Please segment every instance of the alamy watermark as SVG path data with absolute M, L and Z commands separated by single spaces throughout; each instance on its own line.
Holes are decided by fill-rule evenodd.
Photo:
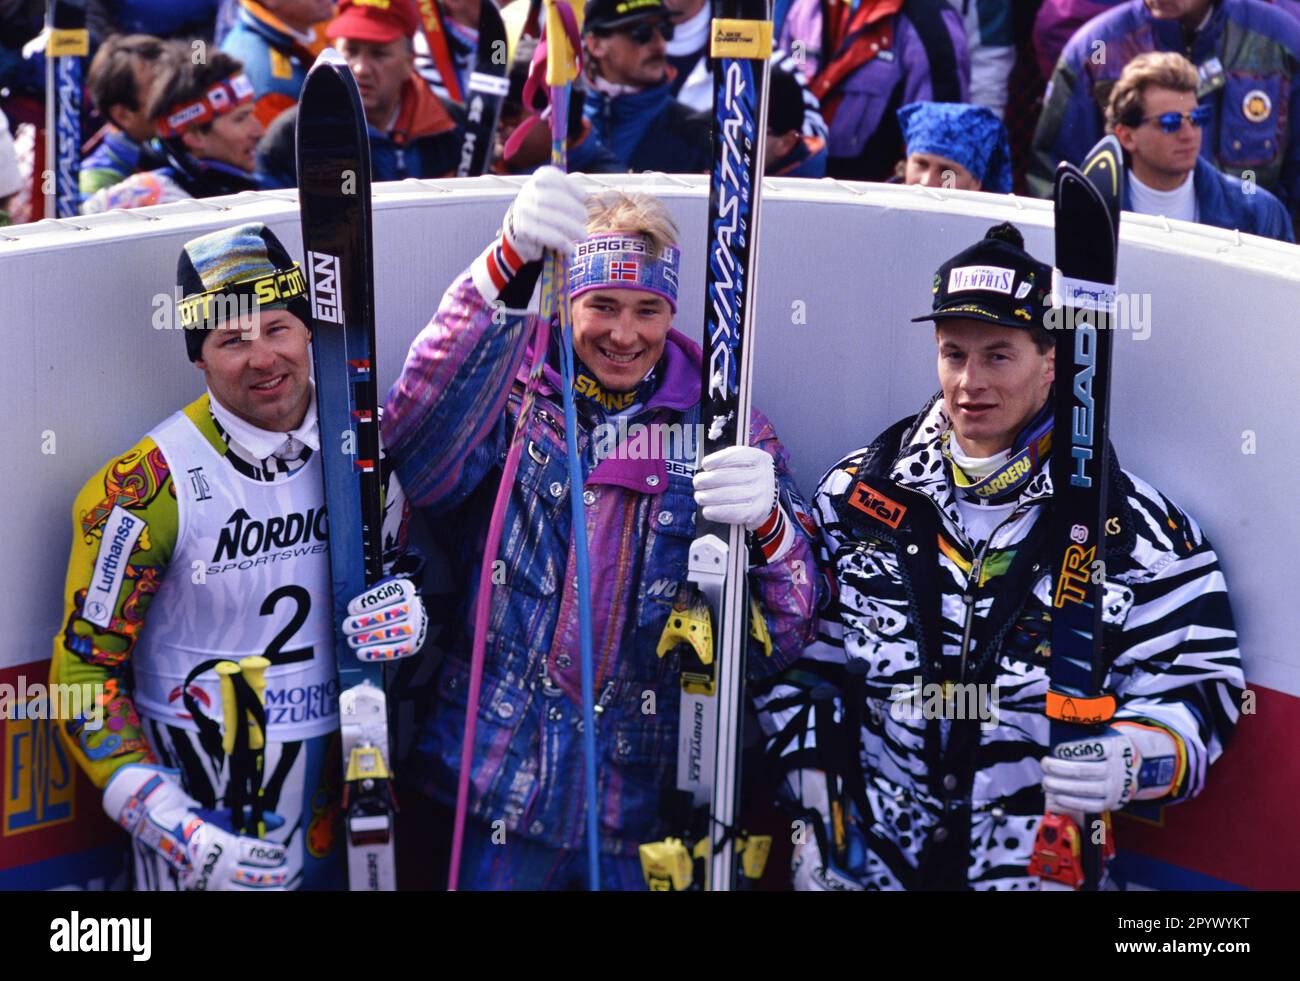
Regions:
M 1097 330 L 1122 330 L 1132 332 L 1134 340 L 1146 340 L 1151 334 L 1152 293 L 1134 293 L 1116 292 L 1108 298 L 1093 297 L 1094 302 L 1077 303 L 1073 308 L 1073 323 L 1068 322 L 1066 306 L 1055 305 L 1043 313 L 1043 327 L 1049 331 L 1079 326 L 1087 317 Z M 1085 299 L 1082 293 L 1076 293 L 1075 300 Z M 1113 299 L 1113 306 L 1109 303 L 1107 299 Z
M 998 706 L 999 698 L 999 686 L 970 683 L 927 683 L 918 675 L 911 684 L 897 684 L 891 687 L 889 712 L 894 721 L 946 719 L 951 720 L 979 720 L 981 729 L 988 732 L 999 724 Z
M 52 952 L 66 952 L 129 953 L 136 962 L 148 961 L 151 957 L 152 920 L 147 917 L 82 917 L 78 910 L 72 910 L 68 916 L 51 920 L 49 947 Z
M 152 310 L 151 325 L 155 330 L 207 330 L 217 325 L 238 324 L 242 333 L 255 340 L 258 335 L 262 302 L 257 295 L 245 292 L 212 293 L 186 299 L 179 286 L 171 293 L 156 293 L 151 301 Z
M 626 418 L 597 425 L 592 432 L 593 454 L 597 460 L 611 459 L 636 460 L 654 459 L 695 461 L 705 434 L 705 428 L 700 424 L 668 423 L 629 423 Z
M 9 721 L 40 720 L 54 720 L 83 721 L 86 731 L 96 731 L 103 727 L 102 706 L 106 699 L 105 686 L 94 684 L 47 684 L 39 682 L 29 685 L 25 676 L 19 675 L 16 684 L 0 684 L 0 718 Z

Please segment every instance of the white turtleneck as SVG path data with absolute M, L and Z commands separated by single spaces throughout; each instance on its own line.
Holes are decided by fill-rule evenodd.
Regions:
M 976 547 L 988 540 L 995 529 L 1014 509 L 1018 502 L 1016 497 L 1005 503 L 993 504 L 973 499 L 958 493 L 955 497 L 961 519 L 971 544 Z M 1011 453 L 1009 449 L 987 457 L 973 457 L 964 452 L 954 432 L 948 442 L 948 450 L 953 463 L 974 481 L 990 475 L 1009 460 Z
M 1194 181 L 1194 172 L 1189 172 L 1185 181 L 1178 187 L 1169 191 L 1158 190 L 1145 184 L 1129 170 L 1128 175 L 1128 209 L 1136 213 L 1192 222 L 1198 221 Z
M 667 43 L 667 54 L 672 57 L 680 57 L 703 49 L 707 44 L 712 11 L 709 3 L 705 3 L 697 13 L 676 26 L 673 40 Z
M 254 460 L 261 461 L 274 457 L 287 461 L 294 461 L 300 458 L 304 445 L 315 453 L 320 450 L 320 436 L 314 388 L 312 384 L 309 408 L 300 426 L 288 432 L 271 432 L 255 426 L 230 412 L 209 389 L 211 413 L 232 441 L 236 442 Z

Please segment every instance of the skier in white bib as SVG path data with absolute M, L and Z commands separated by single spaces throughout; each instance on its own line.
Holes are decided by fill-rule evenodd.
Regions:
M 92 711 L 59 727 L 63 743 L 103 794 L 104 809 L 133 836 L 133 886 L 153 890 L 323 888 L 343 886 L 336 670 L 326 521 L 315 391 L 310 376 L 310 337 L 304 275 L 266 225 L 248 224 L 196 238 L 184 246 L 178 266 L 178 317 L 190 359 L 204 375 L 207 391 L 98 471 L 77 496 L 62 628 L 55 639 L 51 681 L 95 685 L 100 695 Z M 394 616 L 382 636 L 345 624 L 357 656 L 400 657 L 416 653 L 423 641 L 428 619 L 411 578 L 398 575 Z M 406 504 L 395 478 L 386 478 L 384 540 L 387 571 L 411 570 L 404 556 Z

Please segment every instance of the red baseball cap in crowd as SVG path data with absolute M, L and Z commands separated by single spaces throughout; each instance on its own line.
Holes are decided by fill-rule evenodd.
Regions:
M 341 0 L 337 8 L 338 14 L 325 31 L 331 40 L 342 38 L 363 42 L 386 44 L 399 38 L 412 36 L 420 27 L 420 21 L 413 0 Z

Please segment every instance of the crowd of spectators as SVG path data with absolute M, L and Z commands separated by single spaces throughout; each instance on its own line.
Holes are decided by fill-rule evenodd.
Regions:
M 1300 47 L 1300 0 L 799 0 L 777 0 L 766 147 L 768 175 L 892 182 L 1046 197 L 1058 161 L 1080 162 L 1103 134 L 1115 132 L 1126 154 L 1125 209 L 1292 240 L 1300 186 Z M 456 173 L 485 0 L 88 0 L 92 53 L 87 70 L 81 191 L 86 212 L 293 185 L 296 103 L 308 68 L 324 47 L 333 46 L 347 59 L 362 91 L 376 180 L 449 177 Z M 585 68 L 570 101 L 570 169 L 588 172 L 702 172 L 709 166 L 709 0 L 587 0 L 583 26 Z M 45 89 L 42 0 L 0 0 L 0 222 L 39 217 Z M 537 44 L 525 29 L 531 0 L 509 0 L 499 10 L 507 29 L 510 88 L 503 107 L 492 168 L 502 174 L 528 174 L 548 158 L 546 129 L 530 125 L 542 107 L 524 104 L 525 81 Z

